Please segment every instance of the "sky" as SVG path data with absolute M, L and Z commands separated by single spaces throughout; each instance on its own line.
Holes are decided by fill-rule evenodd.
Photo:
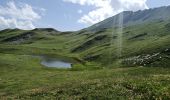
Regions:
M 122 11 L 134 11 L 141 10 L 158 7 L 162 6 L 166 6 L 170 5 L 170 0 L 0 0 L 0 30 L 8 28 L 16 28 L 23 29 L 27 30 L 37 28 L 55 28 L 56 30 L 63 31 L 73 31 L 88 27 L 94 24 L 119 13 Z

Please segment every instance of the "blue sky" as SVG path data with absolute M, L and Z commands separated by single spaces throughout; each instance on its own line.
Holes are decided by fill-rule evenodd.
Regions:
M 78 30 L 89 26 L 100 21 L 116 14 L 122 11 L 123 10 L 131 10 L 135 11 L 140 9 L 144 9 L 157 7 L 170 5 L 170 0 L 0 0 L 0 29 L 8 28 L 12 28 L 31 29 L 37 27 L 51 27 L 61 31 L 76 30 Z

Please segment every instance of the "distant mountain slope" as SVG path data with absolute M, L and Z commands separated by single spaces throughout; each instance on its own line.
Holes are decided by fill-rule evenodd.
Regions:
M 141 11 L 142 10 L 135 12 L 129 11 L 125 11 L 121 13 L 107 19 L 103 21 L 91 26 L 91 27 L 86 28 L 85 30 L 90 31 L 96 31 L 101 30 L 105 28 L 109 28 L 114 27 L 118 25 L 118 21 L 121 14 L 123 14 L 123 24 L 124 26 L 128 26 L 132 25 L 141 24 L 146 22 L 157 21 L 169 20 L 170 18 L 170 6 L 164 6 L 166 7 L 161 7 L 157 8 L 149 9 Z
M 61 33 L 60 32 L 52 28 L 35 28 L 37 29 L 29 30 L 13 29 L 7 29 L 0 31 L 0 41 L 4 43 L 17 44 L 33 42 L 34 39 L 34 41 L 36 40 L 43 39 L 48 37 L 49 34 L 49 36 L 53 35 L 57 35 Z

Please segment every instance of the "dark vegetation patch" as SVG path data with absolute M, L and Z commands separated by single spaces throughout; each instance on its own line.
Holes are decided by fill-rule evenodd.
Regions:
M 71 34 L 74 32 L 61 32 L 60 35 L 64 35 Z
M 22 30 L 15 28 L 17 29 L 5 29 L 0 31 L 0 35 L 2 33 L 8 33 L 13 32 L 20 31 Z
M 107 29 L 102 29 L 104 30 L 99 30 L 95 32 L 90 32 L 89 36 L 86 37 L 89 38 L 90 38 L 103 33 L 107 31 Z
M 170 23 L 169 23 L 165 25 L 165 27 L 169 32 L 170 30 Z
M 4 39 L 6 36 L 0 36 L 0 40 Z
M 35 33 L 33 32 L 28 32 L 15 36 L 2 40 L 2 42 L 11 42 L 15 44 L 16 43 L 20 43 L 24 41 L 32 38 L 34 34 L 35 36 Z
M 3 33 L 1 34 L 6 33 L 10 32 L 10 29 L 4 29 L 6 30 L 2 30 L 1 29 L 0 34 Z
M 105 48 L 111 45 L 110 43 L 107 43 L 103 44 L 97 47 L 105 47 Z
M 96 31 L 95 33 L 98 34 L 106 32 L 107 28 L 104 28 L 104 29 Z
M 130 33 L 132 31 L 128 31 L 125 33 Z
M 58 31 L 52 28 L 37 28 L 32 31 L 39 31 L 52 32 L 58 32 Z
M 85 42 L 79 46 L 71 50 L 71 52 L 76 52 L 88 49 L 89 47 L 100 42 L 103 42 L 101 41 L 107 38 L 107 35 L 100 35 L 98 36 L 97 36 Z
M 147 33 L 141 33 L 143 34 L 139 34 L 128 39 L 128 40 L 132 40 L 141 38 L 149 34 Z
M 52 28 L 37 28 L 33 30 L 31 30 L 31 32 L 44 33 L 42 34 L 53 35 L 57 35 L 61 33 L 61 32 L 58 31 Z
M 76 33 L 77 35 L 86 33 L 88 31 L 84 30 L 80 30 L 82 31 L 79 31 Z
M 100 59 L 101 54 L 96 54 L 98 55 L 87 55 L 82 59 L 89 61 L 94 61 L 98 59 L 99 57 Z
M 97 35 L 96 34 L 92 33 L 88 35 L 87 38 L 88 39 L 93 37 Z
M 14 52 L 18 50 L 17 48 L 2 48 L 1 46 L 0 51 L 0 53 L 5 53 Z

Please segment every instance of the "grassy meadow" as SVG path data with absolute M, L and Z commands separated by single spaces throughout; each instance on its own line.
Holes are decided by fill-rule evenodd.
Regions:
M 55 99 L 72 100 L 87 100 L 85 99 L 94 100 L 94 99 L 101 100 L 108 100 L 106 99 L 119 100 L 170 100 L 170 54 L 169 50 L 170 44 L 170 34 L 168 22 L 147 23 L 143 25 L 125 27 L 123 30 L 123 37 L 122 56 L 117 59 L 117 55 L 119 48 L 117 48 L 117 31 L 113 28 L 95 32 L 91 32 L 83 30 L 75 32 L 60 32 L 50 29 L 37 29 L 29 31 L 25 31 L 17 29 L 12 30 L 8 29 L 0 32 L 0 99 L 5 100 L 25 99 L 40 100 L 46 99 L 47 100 Z M 55 57 L 61 56 L 61 57 L 69 59 L 71 62 L 76 60 L 71 69 L 66 69 L 48 68 L 40 64 L 41 60 L 33 55 L 47 55 Z M 135 61 L 135 57 L 142 60 L 144 62 L 139 62 Z M 124 63 L 120 62 L 128 61 Z

